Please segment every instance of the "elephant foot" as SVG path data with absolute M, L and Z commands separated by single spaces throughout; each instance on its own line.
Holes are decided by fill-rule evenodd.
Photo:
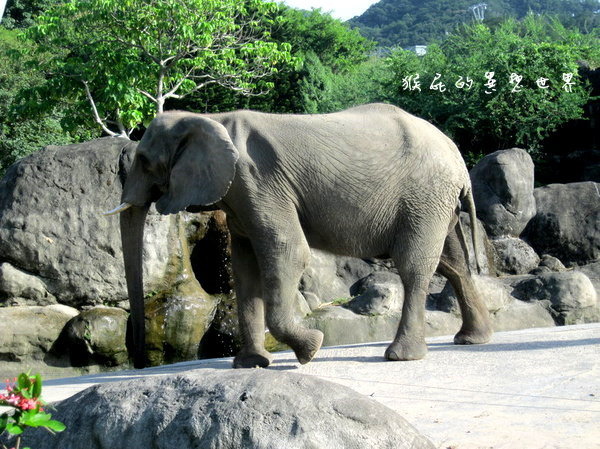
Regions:
M 423 339 L 415 339 L 401 338 L 401 339 L 393 341 L 387 349 L 385 353 L 385 359 L 393 361 L 406 361 L 423 359 L 426 355 L 427 351 L 427 345 Z
M 272 355 L 268 351 L 264 350 L 251 352 L 247 352 L 243 350 L 238 353 L 234 359 L 233 366 L 235 368 L 264 368 L 270 365 L 273 359 Z
M 454 344 L 461 345 L 479 344 L 483 344 L 489 342 L 493 333 L 493 332 L 490 326 L 482 326 L 481 328 L 475 329 L 462 329 L 455 335 L 454 340 Z
M 306 331 L 306 334 L 302 336 L 302 338 L 295 348 L 293 347 L 296 356 L 300 364 L 304 365 L 311 361 L 321 346 L 323 341 L 324 335 L 320 330 L 311 329 Z

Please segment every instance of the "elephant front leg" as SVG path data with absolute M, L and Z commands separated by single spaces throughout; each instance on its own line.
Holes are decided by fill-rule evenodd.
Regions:
M 268 329 L 276 339 L 292 348 L 300 364 L 307 364 L 314 356 L 321 346 L 323 341 L 323 333 L 318 330 L 309 329 L 300 324 L 295 316 L 294 303 L 300 278 L 310 258 L 310 251 L 300 226 L 295 220 L 290 219 L 276 233 L 270 232 L 265 233 L 270 239 L 261 239 L 255 244 L 261 269 L 266 309 L 266 318 Z
M 264 302 L 262 296 L 262 289 L 260 277 L 260 273 L 254 252 L 249 241 L 240 237 L 232 236 L 232 266 L 234 275 L 237 300 L 239 327 L 242 343 L 242 347 L 234 359 L 234 368 L 243 368 L 266 367 L 272 362 L 272 355 L 264 348 L 265 335 Z

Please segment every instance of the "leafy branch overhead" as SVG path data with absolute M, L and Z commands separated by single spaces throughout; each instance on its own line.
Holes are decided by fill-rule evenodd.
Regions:
M 26 107 L 36 108 L 37 98 L 45 98 L 41 106 L 66 102 L 73 117 L 86 113 L 109 135 L 128 136 L 139 125 L 147 122 L 164 109 L 166 101 L 184 98 L 213 85 L 219 85 L 243 95 L 258 95 L 272 88 L 269 78 L 281 68 L 294 64 L 290 44 L 274 42 L 270 37 L 270 17 L 277 9 L 276 4 L 255 0 L 240 2 L 233 0 L 76 0 L 51 7 L 26 33 L 39 44 L 38 51 L 50 55 L 42 64 L 47 80 L 43 85 L 29 92 Z

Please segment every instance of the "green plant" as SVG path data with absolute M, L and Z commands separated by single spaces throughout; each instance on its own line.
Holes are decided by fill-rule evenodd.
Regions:
M 590 99 L 590 86 L 578 75 L 579 61 L 586 61 L 594 68 L 600 59 L 598 38 L 565 28 L 557 19 L 529 15 L 520 22 L 511 19 L 504 21 L 493 28 L 483 24 L 465 26 L 446 38 L 441 44 L 428 46 L 425 56 L 417 56 L 411 52 L 398 50 L 388 58 L 388 64 L 394 75 L 388 84 L 393 102 L 413 113 L 434 123 L 457 142 L 463 152 L 484 153 L 519 145 L 531 152 L 540 151 L 543 140 L 563 124 L 583 116 L 584 106 Z M 567 86 L 567 75 L 572 85 Z M 418 84 L 413 79 L 418 75 Z
M 75 0 L 68 2 L 58 2 L 36 19 L 35 24 L 24 33 L 37 44 L 36 50 L 49 56 L 38 65 L 44 76 L 44 84 L 23 93 L 22 110 L 33 114 L 59 106 L 77 124 L 81 124 L 81 117 L 87 117 L 87 124 L 95 123 L 106 135 L 127 137 L 138 127 L 148 123 L 155 115 L 165 110 L 165 103 L 195 95 L 213 85 L 245 95 L 258 95 L 273 89 L 273 83 L 266 80 L 280 69 L 294 63 L 289 44 L 274 42 L 271 37 L 269 16 L 276 8 L 275 4 L 257 0 L 242 2 L 231 0 L 165 0 L 158 2 L 135 0 Z M 17 60 L 23 55 L 15 54 Z
M 350 302 L 352 298 L 346 297 L 344 298 L 339 298 L 335 299 L 329 303 L 324 304 L 326 305 L 337 306 L 340 306 L 349 302 Z
M 42 385 L 42 377 L 38 374 L 32 376 L 28 374 L 22 373 L 12 382 L 6 380 L 6 393 L 0 393 L 0 406 L 8 406 L 15 410 L 11 414 L 7 412 L 0 415 L 0 435 L 5 432 L 16 436 L 15 446 L 11 449 L 20 449 L 22 434 L 29 427 L 41 427 L 46 429 L 51 433 L 63 431 L 66 427 L 63 423 L 51 419 L 52 415 L 44 411 L 44 403 L 41 399 Z M 9 449 L 3 443 L 2 445 L 3 449 Z

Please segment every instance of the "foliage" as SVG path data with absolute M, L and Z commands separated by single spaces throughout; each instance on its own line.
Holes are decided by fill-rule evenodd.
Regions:
M 289 44 L 272 42 L 265 21 L 276 6 L 259 0 L 164 0 L 160 1 L 128 0 L 75 0 L 55 5 L 38 18 L 35 25 L 27 30 L 27 35 L 40 45 L 40 50 L 51 55 L 41 66 L 48 81 L 30 93 L 25 104 L 27 110 L 38 111 L 60 104 L 66 115 L 77 119 L 85 114 L 100 126 L 106 134 L 128 136 L 138 126 L 151 120 L 155 114 L 162 111 L 167 100 L 183 98 L 214 84 L 248 95 L 260 93 L 272 87 L 266 78 L 276 72 L 278 67 L 292 62 Z
M 46 145 L 55 144 L 67 144 L 84 139 L 88 139 L 92 136 L 87 129 L 74 128 L 72 133 L 67 133 L 61 124 L 63 115 L 55 110 L 51 110 L 34 118 L 27 116 L 16 116 L 13 110 L 20 90 L 39 85 L 44 81 L 42 74 L 30 67 L 37 62 L 26 55 L 33 47 L 33 43 L 17 39 L 18 32 L 0 27 L 0 176 L 13 163 L 18 159 L 38 150 Z M 25 54 L 23 58 L 15 59 L 10 55 L 19 48 Z
M 600 61 L 599 40 L 565 28 L 557 21 L 529 15 L 521 22 L 511 19 L 501 23 L 494 29 L 482 24 L 467 25 L 439 45 L 430 46 L 426 55 L 421 57 L 403 50 L 396 51 L 388 60 L 394 75 L 389 84 L 395 103 L 416 114 L 433 122 L 458 142 L 463 150 L 480 152 L 520 145 L 533 151 L 539 148 L 541 140 L 561 124 L 582 117 L 584 106 L 589 98 L 589 90 L 578 75 L 578 60 Z M 411 90 L 408 85 L 409 77 L 417 74 L 421 83 L 421 90 Z M 572 91 L 567 93 L 563 76 L 566 72 L 573 74 Z M 487 79 L 484 74 L 492 72 L 497 85 L 486 88 Z M 444 83 L 444 92 L 430 88 L 437 75 L 437 83 Z M 523 77 L 519 85 L 509 82 L 513 73 Z M 547 78 L 547 88 L 540 88 L 537 83 L 540 78 Z M 457 84 L 468 82 L 470 77 L 473 83 L 471 88 Z
M 278 9 L 272 16 L 272 38 L 279 42 L 290 42 L 295 64 L 293 69 L 275 73 L 270 79 L 275 87 L 264 96 L 242 97 L 217 86 L 211 87 L 189 101 L 177 104 L 180 108 L 214 112 L 243 108 L 282 113 L 298 113 L 315 112 L 314 101 L 328 94 L 328 90 L 332 85 L 332 80 L 338 77 L 343 78 L 368 58 L 368 53 L 375 45 L 340 21 L 319 10 L 307 11 L 295 10 L 281 4 Z
M 42 13 L 52 5 L 58 3 L 59 0 L 7 0 L 6 7 L 2 20 L 2 26 L 8 29 L 19 28 L 25 28 L 33 25 L 35 18 Z
M 382 58 L 373 57 L 345 72 L 336 74 L 324 66 L 318 64 L 318 60 L 314 60 L 310 66 L 314 72 L 300 81 L 302 96 L 303 112 L 312 113 L 326 113 L 338 111 L 351 107 L 373 102 L 388 101 L 388 96 L 384 82 L 390 72 Z
M 471 0 L 382 0 L 373 5 L 360 16 L 351 20 L 350 24 L 360 29 L 362 34 L 386 47 L 406 47 L 414 45 L 425 45 L 444 38 L 449 33 L 453 33 L 457 25 L 473 23 L 475 17 L 469 7 L 480 2 Z M 519 19 L 523 18 L 529 13 L 552 15 L 558 16 L 562 22 L 569 26 L 576 27 L 584 33 L 590 33 L 595 28 L 600 27 L 600 6 L 596 0 L 486 0 L 485 20 L 491 25 L 510 17 Z
M 318 9 L 314 9 L 310 11 L 298 10 L 280 5 L 280 12 L 273 30 L 273 37 L 280 42 L 289 42 L 295 54 L 302 54 L 313 53 L 318 56 L 322 64 L 328 67 L 335 73 L 343 72 L 366 60 L 368 52 L 374 48 L 375 43 L 365 38 L 356 30 L 351 29 L 347 25 Z
M 42 379 L 40 375 L 31 376 L 28 374 L 22 373 L 16 378 L 14 384 L 6 380 L 6 393 L 0 393 L 0 406 L 6 406 L 10 407 L 14 410 L 12 414 L 6 413 L 0 415 L 0 435 L 5 432 L 17 436 L 15 449 L 19 449 L 23 432 L 29 427 L 41 427 L 46 429 L 51 432 L 62 432 L 66 427 L 63 423 L 51 419 L 52 415 L 43 410 L 44 403 L 41 399 L 42 387 Z M 4 445 L 3 448 L 8 449 Z

